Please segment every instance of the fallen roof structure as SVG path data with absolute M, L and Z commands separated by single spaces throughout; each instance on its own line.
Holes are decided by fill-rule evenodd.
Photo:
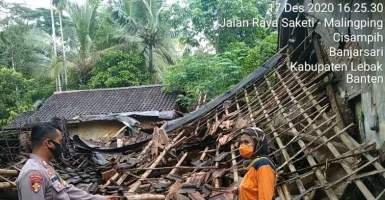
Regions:
M 344 199 L 354 194 L 356 199 L 382 199 L 385 192 L 384 180 L 385 170 L 381 162 L 379 153 L 375 147 L 375 142 L 371 141 L 360 144 L 350 136 L 349 128 L 354 124 L 343 124 L 328 77 L 321 80 L 316 72 L 298 72 L 290 70 L 289 62 L 293 60 L 293 49 L 285 47 L 255 72 L 228 92 L 183 118 L 164 124 L 162 128 L 155 127 L 151 140 L 134 152 L 109 155 L 109 165 L 99 167 L 88 160 L 90 154 L 71 152 L 66 161 L 71 163 L 72 169 L 57 166 L 60 174 L 72 183 L 87 184 L 84 188 L 93 193 L 112 194 L 119 194 L 129 199 L 234 199 L 233 187 L 239 185 L 245 172 L 242 162 L 237 151 L 237 140 L 240 130 L 248 126 L 260 127 L 266 132 L 269 142 L 270 154 L 277 166 L 278 177 L 275 195 L 281 199 Z M 4 179 L 4 188 L 12 187 L 12 180 Z M 315 39 L 307 43 L 307 48 L 313 48 Z M 107 182 L 102 184 L 95 181 L 98 176 Z M 102 170 L 99 176 L 94 173 L 96 169 Z M 301 60 L 306 53 L 302 53 L 296 60 Z M 310 34 L 304 41 L 314 37 Z
M 311 60 L 321 63 L 327 62 L 319 42 L 319 37 L 312 29 L 283 30 L 280 42 L 280 51 L 254 72 L 230 90 L 193 112 L 182 118 L 164 123 L 161 128 L 155 127 L 150 141 L 141 145 L 137 151 L 109 155 L 109 163 L 105 166 L 99 166 L 88 160 L 92 157 L 101 157 L 92 153 L 70 152 L 65 159 L 70 165 L 72 169 L 57 167 L 65 179 L 74 184 L 83 182 L 87 185 L 86 190 L 92 193 L 111 194 L 118 194 L 130 199 L 152 200 L 161 199 L 225 200 L 234 198 L 232 191 L 241 181 L 245 171 L 237 149 L 237 139 L 241 129 L 251 126 L 259 127 L 265 131 L 269 142 L 270 154 L 277 166 L 277 176 L 276 195 L 280 200 L 303 199 L 385 199 L 385 172 L 383 161 L 384 154 L 377 150 L 374 141 L 359 143 L 354 138 L 354 124 L 346 124 L 336 102 L 330 74 L 291 70 L 292 63 L 300 63 Z M 1 179 L 0 187 L 12 187 L 13 182 L 9 179 Z M 102 171 L 100 176 L 105 182 L 95 182 L 97 168 Z M 139 134 L 131 137 L 126 146 L 134 145 Z M 16 175 L 15 171 L 0 171 L 0 175 Z M 294 32 L 301 32 L 302 37 L 292 38 Z M 96 149 L 86 147 L 82 149 L 92 151 Z M 111 144 L 104 136 L 101 140 Z M 296 18 L 298 16 L 289 16 L 284 13 L 286 17 Z
M 375 142 L 371 141 L 360 144 L 349 135 L 349 129 L 353 124 L 343 125 L 334 97 L 330 81 L 317 78 L 318 73 L 290 71 L 289 64 L 292 53 L 285 48 L 281 52 L 265 63 L 263 71 L 258 70 L 231 90 L 194 112 L 180 119 L 164 124 L 164 129 L 171 131 L 165 139 L 158 134 L 164 130 L 155 128 L 153 139 L 140 153 L 130 155 L 130 159 L 135 159 L 136 163 L 129 166 L 117 167 L 117 171 L 105 187 L 116 181 L 117 185 L 125 185 L 128 190 L 127 196 L 144 193 L 143 199 L 233 199 L 232 188 L 240 183 L 243 172 L 236 155 L 236 139 L 241 129 L 251 125 L 262 128 L 267 134 L 271 151 L 270 155 L 277 164 L 279 177 L 276 189 L 277 196 L 281 199 L 312 199 L 316 195 L 318 199 L 324 198 L 333 199 L 346 198 L 352 188 L 357 188 L 358 196 L 368 199 L 380 199 L 384 193 L 384 184 L 378 181 L 385 177 L 385 171 L 375 148 Z M 148 193 L 159 193 L 154 196 L 148 196 Z M 308 45 L 314 45 L 311 41 Z

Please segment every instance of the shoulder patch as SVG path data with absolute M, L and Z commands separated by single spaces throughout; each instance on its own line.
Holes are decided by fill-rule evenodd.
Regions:
M 30 180 L 31 188 L 33 192 L 38 193 L 41 189 L 43 181 L 43 179 L 42 175 L 38 174 L 32 174 L 30 175 L 29 176 Z
M 275 172 L 275 167 L 273 163 L 269 160 L 265 158 L 263 158 L 261 159 L 255 163 L 254 163 L 253 167 L 257 170 L 261 167 L 265 165 L 269 165 Z

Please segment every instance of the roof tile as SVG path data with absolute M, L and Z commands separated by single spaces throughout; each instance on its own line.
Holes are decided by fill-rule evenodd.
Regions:
M 27 120 L 35 121 L 46 122 L 50 121 L 54 117 L 63 117 L 67 119 L 71 119 L 76 116 L 81 115 L 93 115 L 119 113 L 129 112 L 158 111 L 171 111 L 175 108 L 177 97 L 177 93 L 166 93 L 162 92 L 162 87 L 165 85 L 147 85 L 143 86 L 139 86 L 120 88 L 99 89 L 56 92 L 50 97 L 45 102 L 40 109 L 31 114 L 18 116 L 7 128 L 19 128 L 21 123 L 23 128 L 26 124 Z

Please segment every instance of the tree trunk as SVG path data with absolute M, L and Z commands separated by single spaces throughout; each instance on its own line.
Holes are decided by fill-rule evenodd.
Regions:
M 53 4 L 53 0 L 50 1 L 51 18 L 52 32 L 53 48 L 53 54 L 52 59 L 56 58 L 57 57 L 57 53 L 56 42 L 55 43 L 56 36 L 54 22 L 54 14 L 53 9 L 54 11 Z M 57 79 L 58 77 L 57 86 L 58 91 L 61 91 L 61 87 L 60 74 L 60 70 L 58 70 Z
M 60 74 L 59 72 L 57 77 L 58 81 L 58 91 L 62 91 L 61 78 Z
M 12 67 L 15 72 L 16 70 L 16 68 L 14 58 L 14 51 L 12 45 L 11 47 L 11 52 L 12 56 L 11 60 L 12 62 Z
M 68 76 L 66 62 L 65 46 L 64 43 L 63 29 L 62 24 L 62 16 L 61 12 L 63 11 L 59 10 L 59 20 L 60 24 L 61 40 L 62 44 L 63 58 L 64 75 L 65 77 L 65 90 L 67 90 L 68 82 Z
M 153 46 L 151 43 L 149 46 L 149 71 L 152 76 L 153 76 L 154 80 L 155 80 L 153 65 Z
M 53 47 L 53 55 L 56 56 L 57 56 L 57 51 L 55 39 L 56 37 L 54 21 L 54 15 L 53 0 L 51 0 L 50 4 L 51 16 L 52 33 Z

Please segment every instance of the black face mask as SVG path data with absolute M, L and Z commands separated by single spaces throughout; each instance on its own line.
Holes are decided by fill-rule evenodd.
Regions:
M 54 157 L 57 161 L 60 161 L 62 151 L 62 147 L 61 144 L 56 142 L 52 140 L 48 140 L 53 143 L 55 147 L 55 149 L 48 147 L 48 148 Z

